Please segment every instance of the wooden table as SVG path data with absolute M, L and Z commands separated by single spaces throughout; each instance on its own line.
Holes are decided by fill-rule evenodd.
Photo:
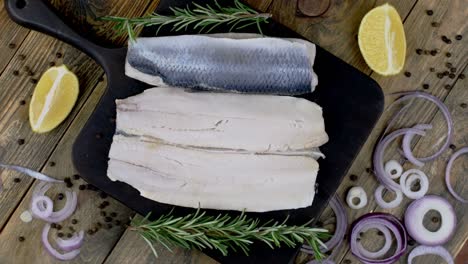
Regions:
M 430 193 L 444 196 L 455 207 L 459 221 L 456 234 L 445 246 L 454 256 L 460 252 L 468 236 L 468 219 L 464 213 L 465 206 L 447 193 L 443 178 L 445 164 L 452 151 L 468 144 L 468 94 L 467 83 L 463 76 L 467 74 L 467 23 L 468 5 L 466 0 L 389 0 L 399 12 L 404 22 L 407 40 L 407 58 L 405 70 L 411 74 L 402 74 L 392 77 L 382 77 L 372 72 L 366 65 L 359 51 L 356 38 L 359 23 L 366 12 L 385 1 L 353 0 L 330 0 L 331 4 L 324 14 L 318 17 L 297 16 L 296 2 L 289 0 L 248 0 L 250 4 L 259 10 L 272 13 L 274 19 L 286 25 L 377 80 L 385 92 L 387 105 L 395 99 L 391 93 L 403 90 L 424 90 L 440 98 L 448 105 L 455 122 L 455 133 L 452 149 L 447 150 L 439 159 L 424 166 L 423 169 L 431 179 Z M 90 58 L 68 45 L 45 35 L 20 27 L 9 19 L 0 1 L 0 113 L 0 162 L 17 164 L 32 168 L 58 178 L 72 177 L 75 173 L 70 157 L 72 143 L 94 108 L 106 85 L 105 77 L 102 70 Z M 74 217 L 80 221 L 74 228 L 88 230 L 100 221 L 105 226 L 93 235 L 87 235 L 81 254 L 72 263 L 216 263 L 212 259 L 197 251 L 187 251 L 176 248 L 173 254 L 160 247 L 160 257 L 156 259 L 142 240 L 133 233 L 114 222 L 108 227 L 98 205 L 107 200 L 111 205 L 104 210 L 108 216 L 113 212 L 119 214 L 113 219 L 124 223 L 135 213 L 118 202 L 98 192 L 86 190 L 79 192 L 79 207 Z M 40 242 L 40 235 L 43 225 L 42 221 L 22 222 L 18 216 L 28 208 L 32 190 L 38 182 L 14 172 L 1 171 L 0 175 L 4 182 L 4 190 L 0 195 L 0 263 L 60 263 L 45 252 Z M 65 63 L 79 76 L 81 93 L 78 102 L 64 123 L 48 134 L 32 134 L 28 121 L 28 105 L 37 79 L 48 67 Z M 122 45 L 125 39 L 119 38 L 108 41 L 114 35 L 109 25 L 92 18 L 103 14 L 139 16 L 154 10 L 159 2 L 148 0 L 134 1 L 116 0 L 108 1 L 92 0 L 96 5 L 80 5 L 86 1 L 52 0 L 53 5 L 63 13 L 67 12 L 76 18 L 72 22 L 84 33 L 100 39 L 101 43 Z M 400 207 L 390 210 L 383 210 L 376 205 L 373 198 L 373 192 L 378 185 L 371 171 L 371 156 L 375 143 L 395 110 L 385 112 L 337 191 L 342 199 L 350 186 L 363 186 L 367 191 L 369 202 L 365 208 L 358 210 L 347 210 L 351 221 L 363 214 L 373 211 L 386 211 L 401 217 L 410 200 L 406 199 Z M 416 155 L 426 155 L 433 152 L 443 140 L 439 138 L 445 134 L 445 122 L 440 112 L 431 104 L 419 101 L 414 103 L 406 117 L 398 120 L 398 126 L 408 126 L 417 123 L 431 123 L 434 127 L 433 131 L 415 144 Z M 467 197 L 464 177 L 468 169 L 467 159 L 462 157 L 453 170 L 453 179 L 457 191 Z M 337 263 L 360 263 L 352 256 L 346 243 L 340 248 L 336 258 Z M 445 71 L 447 61 L 456 67 L 455 77 L 438 78 L 436 73 Z M 325 227 L 333 228 L 330 209 L 326 209 L 321 218 Z M 428 257 L 418 258 L 417 263 L 440 263 L 440 258 Z M 425 50 L 437 50 L 435 56 L 416 53 L 417 48 Z M 396 146 L 387 150 L 386 158 L 397 157 Z M 376 239 L 364 239 L 374 244 L 382 243 L 382 238 L 368 233 Z M 62 233 L 69 233 L 68 227 L 72 225 L 69 220 L 62 224 Z M 452 44 L 445 44 L 441 39 L 442 34 L 452 38 Z M 305 263 L 307 256 L 299 255 L 295 262 Z M 74 189 L 85 183 L 81 180 L 74 180 Z M 459 263 L 467 262 L 466 254 L 458 259 Z M 454 40 L 457 34 L 463 35 L 462 41 Z M 433 10 L 433 14 L 429 16 L 427 10 Z M 429 220 L 429 225 L 437 225 Z

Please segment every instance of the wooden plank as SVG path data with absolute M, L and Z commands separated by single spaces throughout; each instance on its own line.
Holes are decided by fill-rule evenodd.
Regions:
M 76 173 L 70 158 L 73 143 L 80 130 L 91 114 L 96 104 L 103 93 L 106 86 L 106 82 L 101 82 L 97 87 L 58 144 L 42 172 L 57 178 L 63 179 L 67 177 L 72 177 L 74 186 L 71 188 L 78 193 L 79 205 L 73 216 L 62 223 L 63 228 L 59 231 L 65 234 L 72 232 L 67 228 L 71 226 L 78 230 L 83 230 L 87 231 L 96 227 L 98 222 L 104 226 L 92 235 L 86 233 L 86 238 L 79 257 L 75 259 L 70 263 L 101 263 L 112 249 L 124 230 L 123 224 L 127 222 L 131 213 L 130 209 L 111 198 L 103 195 L 102 193 L 90 190 L 79 190 L 79 186 L 86 184 L 83 180 L 74 180 L 72 175 Z M 19 220 L 20 214 L 29 208 L 32 192 L 32 188 L 24 198 L 13 214 L 10 220 L 2 232 L 0 239 L 0 263 L 7 263 L 7 260 L 14 260 L 18 263 L 33 263 L 35 259 L 40 258 L 42 263 L 62 263 L 49 255 L 41 245 L 41 231 L 45 223 L 36 219 L 29 223 L 24 223 Z M 67 189 L 63 183 L 53 187 L 47 194 L 56 200 L 55 203 L 58 209 L 64 203 L 56 199 L 58 193 L 62 193 Z M 106 222 L 105 216 L 99 214 L 104 211 L 110 218 L 113 212 L 118 213 L 110 222 Z M 105 201 L 111 204 L 103 209 L 97 208 Z M 71 223 L 71 219 L 77 219 L 79 223 L 75 225 Z M 17 239 L 23 235 L 26 239 L 22 243 Z M 121 224 L 115 223 L 117 219 Z M 54 162 L 54 166 L 49 165 Z M 33 185 L 37 185 L 37 180 Z M 108 228 L 109 223 L 112 227 Z
M 202 264 L 215 264 L 217 262 L 204 254 L 196 250 L 187 250 L 177 247 L 173 248 L 171 252 L 162 246 L 155 243 L 155 247 L 159 257 L 155 257 L 150 248 L 142 238 L 136 233 L 127 229 L 112 252 L 105 261 L 106 264 L 146 263 L 148 264 L 152 263 L 157 264 L 181 263 Z M 135 216 L 139 219 L 142 219 L 142 216 Z
M 0 74 L 1 74 L 14 55 L 29 32 L 29 30 L 21 27 L 13 22 L 9 17 L 4 7 L 4 1 L 0 1 L 0 24 L 2 29 L 0 32 L 0 54 L 3 54 L 0 57 Z
M 360 53 L 357 42 L 357 34 L 360 22 L 363 16 L 372 8 L 377 4 L 374 1 L 360 0 L 331 1 L 331 5 L 325 14 L 318 17 L 312 17 L 298 16 L 296 1 L 284 0 L 275 0 L 268 11 L 273 14 L 273 19 L 295 31 L 314 43 L 322 47 L 357 68 L 366 73 L 370 73 L 370 70 L 365 63 Z M 408 14 L 416 0 L 408 1 L 400 0 L 382 1 L 378 0 L 377 5 L 387 2 L 397 7 L 402 18 L 405 18 Z

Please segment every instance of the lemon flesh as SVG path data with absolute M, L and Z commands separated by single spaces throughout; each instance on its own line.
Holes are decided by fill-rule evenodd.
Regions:
M 402 21 L 396 9 L 392 6 L 388 4 L 384 4 L 371 10 L 366 14 L 361 22 L 359 29 L 358 38 L 359 47 L 364 58 L 369 67 L 376 72 L 385 76 L 398 74 L 403 68 L 405 63 L 406 49 L 406 41 L 404 29 Z
M 48 132 L 57 127 L 68 115 L 71 111 L 77 99 L 79 91 L 79 84 L 76 75 L 72 72 L 64 65 L 57 67 L 53 67 L 47 70 L 41 77 L 34 91 L 29 110 L 29 119 L 33 132 L 42 133 Z

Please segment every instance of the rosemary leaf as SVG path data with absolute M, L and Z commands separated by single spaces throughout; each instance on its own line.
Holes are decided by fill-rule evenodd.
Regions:
M 174 7 L 169 8 L 173 14 L 168 16 L 162 15 L 155 13 L 149 16 L 130 18 L 111 16 L 101 18 L 102 20 L 111 21 L 115 23 L 114 29 L 117 33 L 116 37 L 126 33 L 131 41 L 135 40 L 137 30 L 149 26 L 158 26 L 156 36 L 162 27 L 168 25 L 172 25 L 172 31 L 176 31 L 187 30 L 190 25 L 195 29 L 199 29 L 202 33 L 206 28 L 208 32 L 223 24 L 227 24 L 232 25 L 229 32 L 235 29 L 241 29 L 256 23 L 259 33 L 263 34 L 260 25 L 262 23 L 267 23 L 272 14 L 265 13 L 259 13 L 255 10 L 245 5 L 238 0 L 234 0 L 234 7 L 223 7 L 215 0 L 215 8 L 209 5 L 203 6 L 193 2 L 194 9 Z

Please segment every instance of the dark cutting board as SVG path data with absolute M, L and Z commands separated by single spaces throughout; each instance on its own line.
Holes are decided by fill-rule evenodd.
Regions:
M 314 68 L 320 81 L 315 93 L 302 96 L 307 99 L 316 102 L 323 107 L 326 129 L 331 140 L 321 148 L 327 159 L 319 159 L 320 167 L 316 186 L 309 186 L 317 190 L 313 204 L 309 207 L 296 210 L 286 210 L 263 213 L 248 213 L 249 216 L 258 217 L 262 220 L 276 219 L 280 221 L 289 216 L 289 224 L 301 224 L 312 218 L 316 219 L 327 204 L 331 196 L 336 190 L 351 164 L 373 128 L 382 111 L 384 102 L 383 94 L 378 84 L 367 76 L 321 48 L 317 46 L 317 54 Z M 151 211 L 153 217 L 169 212 L 174 206 L 158 203 L 141 197 L 137 191 L 125 183 L 110 181 L 106 175 L 108 154 L 115 128 L 115 99 L 125 98 L 140 93 L 150 86 L 124 76 L 124 65 L 126 48 L 114 49 L 105 48 L 90 41 L 81 36 L 64 23 L 46 4 L 39 0 L 5 0 L 5 6 L 12 19 L 23 26 L 40 31 L 60 39 L 78 48 L 93 58 L 104 68 L 108 82 L 107 90 L 101 99 L 94 112 L 82 130 L 73 147 L 73 160 L 76 168 L 84 179 L 128 206 L 144 216 Z M 216 252 L 206 251 L 204 252 L 223 263 L 289 263 L 297 252 L 298 248 L 284 248 L 272 250 L 262 245 L 254 244 L 249 258 L 242 254 L 233 252 L 226 258 Z M 270 36 L 287 37 L 301 37 L 290 30 L 273 22 L 263 26 L 263 33 Z M 160 2 L 157 12 L 167 13 L 170 6 L 184 6 L 192 1 L 167 1 Z M 174 214 L 184 214 L 195 212 L 191 208 L 175 207 Z M 149 28 L 142 33 L 147 36 L 154 34 L 154 29 Z M 163 30 L 160 35 L 176 34 Z M 208 210 L 209 213 L 219 213 L 219 211 Z M 217 32 L 223 32 L 223 28 L 219 28 Z M 240 212 L 228 212 L 234 215 Z M 242 32 L 250 31 L 253 29 L 246 29 Z M 103 137 L 95 137 L 98 133 Z

